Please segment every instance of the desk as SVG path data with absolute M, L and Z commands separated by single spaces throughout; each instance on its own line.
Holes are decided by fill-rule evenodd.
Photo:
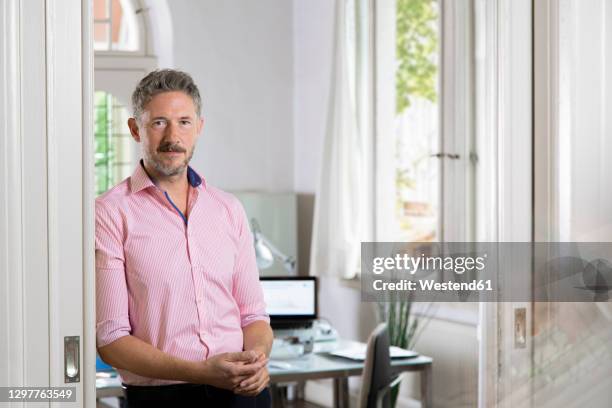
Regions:
M 348 376 L 361 376 L 364 366 L 364 362 L 333 356 L 323 352 L 306 355 L 302 357 L 286 361 L 291 364 L 291 368 L 281 368 L 269 367 L 270 378 L 273 394 L 277 394 L 274 389 L 276 384 L 280 383 L 330 378 L 334 380 L 334 407 L 341 408 L 348 407 Z M 421 396 L 422 406 L 428 408 L 432 406 L 432 359 L 425 356 L 418 356 L 414 358 L 392 359 L 391 365 L 394 373 L 420 371 L 421 379 Z M 349 346 L 354 342 L 346 340 L 337 342 L 337 347 Z
M 341 408 L 348 407 L 348 376 L 360 376 L 364 367 L 364 362 L 351 360 L 339 357 L 332 356 L 325 352 L 316 352 L 300 357 L 285 361 L 290 363 L 291 367 L 282 369 L 269 367 L 270 380 L 273 396 L 276 396 L 278 402 L 278 395 L 275 391 L 277 384 L 315 379 L 334 379 L 334 407 Z M 394 373 L 419 371 L 421 378 L 421 396 L 422 406 L 428 408 L 432 406 L 432 359 L 425 356 L 419 356 L 414 358 L 398 359 L 392 359 L 391 367 Z M 119 378 L 115 377 L 107 379 L 98 379 L 96 383 L 98 398 L 123 395 Z M 325 350 L 348 346 L 354 342 L 343 340 L 334 343 L 331 348 L 322 348 Z

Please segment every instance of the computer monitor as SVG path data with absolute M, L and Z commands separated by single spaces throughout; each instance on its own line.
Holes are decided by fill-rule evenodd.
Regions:
M 316 277 L 261 277 L 260 279 L 263 289 L 266 305 L 266 310 L 270 317 L 271 321 L 310 321 L 317 318 L 317 282 Z

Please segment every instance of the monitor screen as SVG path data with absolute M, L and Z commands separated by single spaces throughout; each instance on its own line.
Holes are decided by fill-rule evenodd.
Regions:
M 263 289 L 266 306 L 266 310 L 272 319 L 315 319 L 317 311 L 316 290 L 316 277 L 262 277 L 261 282 Z

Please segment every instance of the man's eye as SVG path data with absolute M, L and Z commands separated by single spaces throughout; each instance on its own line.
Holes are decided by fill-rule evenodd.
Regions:
M 182 125 L 187 125 L 191 124 L 191 122 L 187 120 L 181 120 L 180 123 Z
M 157 120 L 152 122 L 153 126 L 163 126 L 165 123 L 166 122 L 161 120 Z

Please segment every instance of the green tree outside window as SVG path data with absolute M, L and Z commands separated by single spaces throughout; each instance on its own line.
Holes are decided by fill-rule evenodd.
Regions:
M 112 94 L 101 91 L 96 91 L 94 97 L 94 107 L 95 165 L 95 177 L 96 195 L 100 195 L 121 181 L 130 174 L 133 166 L 132 151 L 132 141 L 127 126 L 127 119 L 129 115 L 126 108 Z

